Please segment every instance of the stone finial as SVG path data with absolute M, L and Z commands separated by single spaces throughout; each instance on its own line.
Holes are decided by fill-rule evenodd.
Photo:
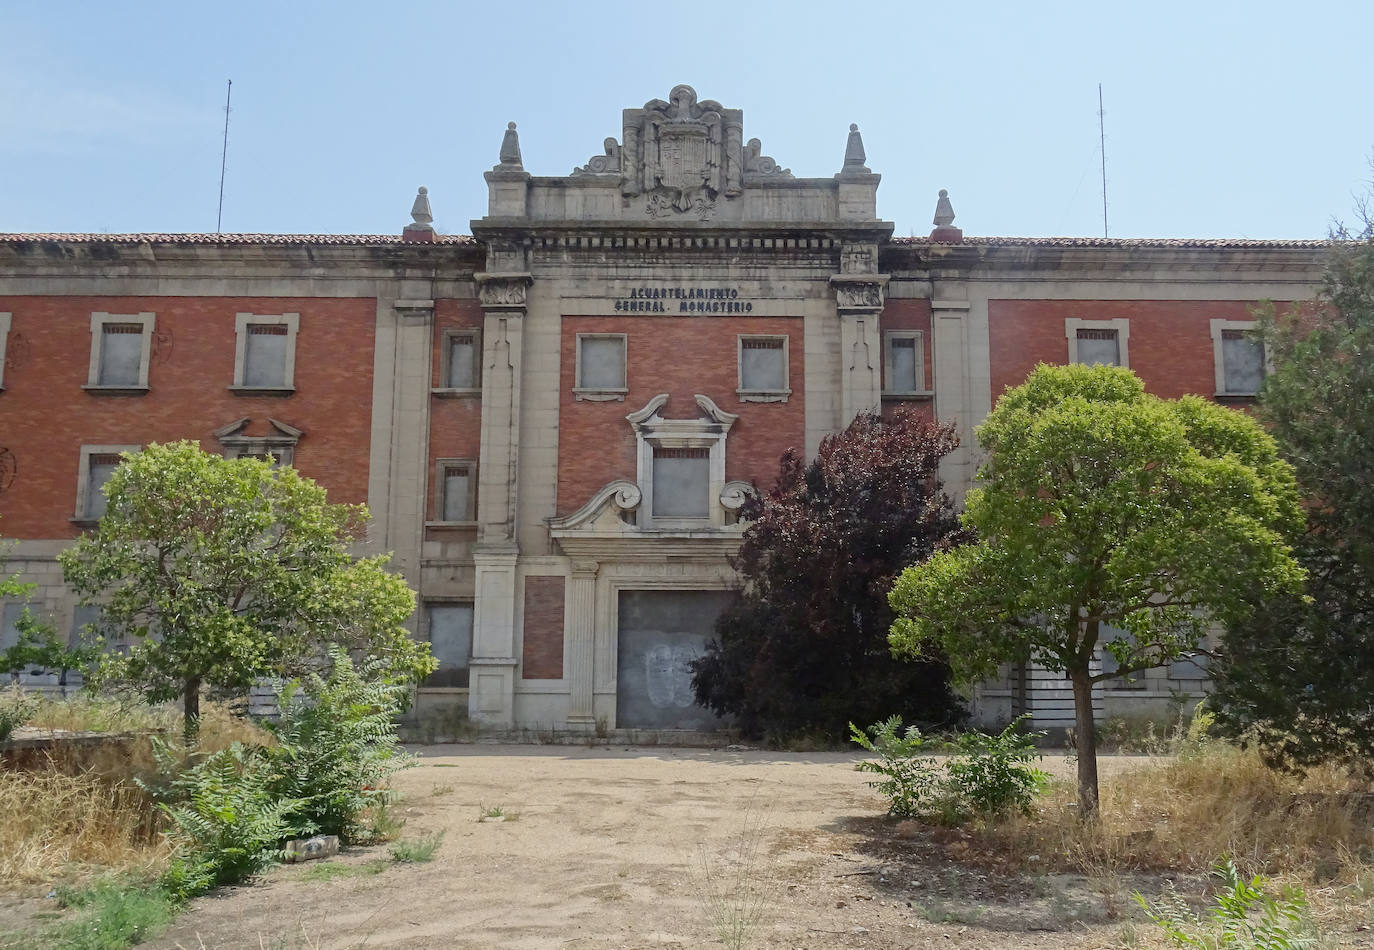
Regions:
M 866 167 L 866 154 L 860 133 L 857 124 L 851 123 L 844 158 L 842 173 L 867 173 L 871 170 Z
M 411 211 L 412 223 L 405 225 L 401 236 L 404 241 L 419 242 L 433 242 L 435 238 L 435 232 L 432 225 L 433 217 L 426 187 L 419 186 Z
M 507 168 L 518 169 L 523 168 L 516 123 L 512 121 L 508 123 L 501 145 L 499 154 L 500 166 Z
M 946 189 L 940 189 L 933 221 L 935 226 L 930 235 L 931 240 L 943 243 L 961 243 L 963 234 L 962 229 L 954 227 L 955 214 Z
M 421 229 L 432 229 L 433 218 L 426 186 L 420 186 L 411 210 L 411 216 L 414 224 L 410 227 Z

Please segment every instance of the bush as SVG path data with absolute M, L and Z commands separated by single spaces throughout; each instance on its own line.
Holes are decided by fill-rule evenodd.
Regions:
M 1175 945 L 1200 950 L 1220 950 L 1227 947 L 1236 950 L 1302 950 L 1318 946 L 1318 938 L 1309 918 L 1306 897 L 1300 888 L 1289 888 L 1278 898 L 1264 892 L 1266 880 L 1258 874 L 1247 882 L 1228 858 L 1216 865 L 1213 872 L 1222 882 L 1223 886 L 1206 920 L 1195 915 L 1177 892 L 1166 893 L 1158 903 L 1148 901 L 1138 892 L 1132 896 L 1153 922 L 1162 927 Z
M 0 693 L 0 742 L 8 740 L 16 728 L 28 721 L 37 710 L 39 705 L 36 699 L 27 695 L 23 690 L 16 687 Z
M 915 725 L 900 733 L 901 717 L 893 714 L 889 719 L 869 727 L 866 734 L 850 722 L 851 740 L 866 750 L 880 756 L 880 761 L 865 761 L 856 765 L 856 770 L 888 776 L 883 780 L 868 783 L 889 799 L 889 816 L 905 818 L 928 814 L 937 809 L 944 792 L 944 784 L 940 769 L 933 757 L 921 754 L 929 741 Z
M 337 834 L 347 841 L 358 841 L 372 836 L 361 822 L 362 815 L 383 808 L 395 798 L 387 784 L 390 774 L 409 765 L 408 758 L 398 749 L 395 719 L 409 695 L 405 685 L 378 679 L 382 671 L 374 661 L 357 669 L 343 650 L 331 650 L 328 678 L 314 675 L 303 689 L 290 684 L 279 693 L 281 720 L 272 729 L 280 745 L 265 752 L 275 774 L 270 788 L 275 796 L 298 803 L 289 814 L 291 823 L 305 833 Z
M 1000 819 L 1015 810 L 1028 815 L 1035 801 L 1048 785 L 1048 774 L 1029 764 L 1039 757 L 1033 742 L 1044 734 L 1019 732 L 1024 716 L 1017 719 L 996 736 L 972 731 L 956 737 L 954 754 L 942 769 L 931 755 L 933 742 L 912 725 L 901 734 L 901 718 L 895 715 L 863 732 L 850 723 L 851 740 L 881 757 L 879 761 L 864 761 L 855 766 L 858 770 L 887 776 L 886 780 L 869 783 L 889 800 L 889 814 L 895 817 L 920 817 L 946 824 L 961 824 L 973 818 Z
M 960 753 L 947 764 L 951 791 L 956 800 L 967 803 L 976 816 L 1001 817 L 1014 809 L 1028 815 L 1035 801 L 1048 785 L 1050 775 L 1030 764 L 1040 758 L 1034 741 L 1045 736 L 1044 732 L 1022 732 L 1021 725 L 1029 716 L 1021 716 L 996 735 L 974 732 L 961 734 L 955 741 Z

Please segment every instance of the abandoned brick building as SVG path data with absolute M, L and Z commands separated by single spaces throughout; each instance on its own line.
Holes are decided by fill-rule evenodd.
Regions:
M 835 130 L 837 174 L 797 178 L 746 136 L 742 114 L 683 86 L 622 115 L 621 135 L 565 178 L 526 173 L 513 123 L 489 172 L 489 209 L 466 237 L 435 234 L 424 188 L 398 235 L 0 234 L 0 531 L 11 543 L 8 565 L 39 585 L 34 607 L 70 631 L 88 619 L 64 588 L 54 555 L 101 515 L 101 485 L 123 450 L 186 437 L 228 455 L 269 453 L 326 486 L 333 500 L 370 505 L 369 549 L 388 552 L 420 597 L 413 632 L 430 642 L 442 666 L 420 689 L 420 708 L 459 703 L 486 724 L 709 729 L 715 720 L 693 702 L 687 669 L 734 581 L 727 560 L 744 529 L 734 515 L 748 492 L 771 483 L 785 448 L 815 449 L 861 410 L 907 402 L 958 426 L 964 444 L 944 465 L 946 485 L 958 496 L 970 485 L 978 457 L 971 432 L 1002 391 L 1040 362 L 1097 361 L 1129 366 L 1161 397 L 1194 392 L 1244 407 L 1265 371 L 1261 347 L 1247 334 L 1255 301 L 1311 298 L 1320 275 L 1321 242 L 970 237 L 955 227 L 950 198 L 940 191 L 930 237 L 901 240 L 878 214 L 877 186 L 856 127 Z M 978 688 L 976 710 L 988 722 L 1027 709 L 1044 725 L 1064 719 L 1063 684 L 1033 668 Z M 1205 671 L 1186 660 L 1102 692 L 1103 710 L 1118 715 L 1200 687 Z M 21 603 L 5 603 L 0 645 L 11 642 Z

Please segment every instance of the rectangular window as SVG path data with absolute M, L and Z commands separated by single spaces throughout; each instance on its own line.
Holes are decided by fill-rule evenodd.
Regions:
M 1099 652 L 1102 672 L 1111 674 L 1120 668 L 1115 656 L 1104 645 L 1110 642 L 1120 640 L 1134 644 L 1134 638 L 1127 632 L 1103 622 L 1099 629 Z M 1143 671 L 1129 676 L 1108 680 L 1103 683 L 1104 687 L 1110 689 L 1144 689 L 1146 685 Z
M 103 489 L 122 459 L 116 454 L 93 454 L 88 456 L 88 470 L 86 515 L 91 520 L 98 520 L 107 511 L 107 498 Z
M 884 336 L 884 368 L 885 382 L 884 393 L 890 395 L 919 395 L 925 393 L 923 332 L 919 331 L 888 331 Z
M 473 390 L 480 387 L 480 345 L 476 331 L 450 332 L 446 337 L 446 344 L 444 356 L 444 387 L 449 389 L 464 390 Z
M 236 333 L 237 337 L 234 379 L 230 389 L 234 391 L 288 395 L 294 390 L 295 348 L 299 325 L 299 313 L 264 315 L 240 312 L 236 317 Z
M 1205 680 L 1209 678 L 1210 656 L 1201 653 L 1185 654 L 1169 664 L 1167 674 L 1168 680 Z
M 1117 366 L 1121 365 L 1118 336 L 1116 329 L 1087 329 L 1081 328 L 1076 331 L 1077 337 L 1077 363 L 1091 365 L 1098 364 Z
M 471 657 L 474 607 L 470 604 L 430 604 L 425 606 L 431 653 L 439 662 L 438 668 L 423 681 L 422 687 L 465 688 L 469 686 L 469 669 Z
M 121 315 L 98 312 L 91 314 L 92 343 L 87 384 L 83 388 L 98 394 L 102 393 L 121 395 L 138 394 L 147 390 L 155 319 L 152 313 Z
M 653 455 L 652 515 L 656 517 L 679 518 L 709 518 L 710 450 L 706 448 L 655 448 Z
M 243 385 L 250 387 L 267 388 L 283 388 L 286 384 L 286 364 L 288 337 L 288 328 L 282 325 L 250 324 L 247 329 Z
M 435 495 L 434 504 L 436 521 L 431 524 L 463 523 L 472 522 L 476 516 L 476 491 L 477 465 L 475 461 L 462 459 L 438 459 L 434 472 Z
M 142 327 L 134 324 L 105 323 L 102 327 L 101 338 L 100 366 L 97 384 L 103 386 L 135 387 L 139 385 L 142 356 Z
M 0 312 L 0 389 L 3 389 L 4 373 L 7 354 L 8 335 L 11 328 L 11 313 L 7 312 Z
M 575 376 L 575 392 L 579 398 L 597 400 L 622 399 L 627 390 L 626 351 L 626 336 L 622 334 L 578 334 Z
M 96 605 L 83 605 L 77 604 L 74 609 L 72 630 L 70 640 L 72 644 L 79 645 L 97 635 L 93 625 L 98 623 L 100 616 L 100 607 Z
M 1253 394 L 1259 392 L 1265 373 L 1264 347 L 1254 334 L 1245 330 L 1225 329 L 1222 333 L 1221 347 L 1224 370 L 1224 393 Z
M 738 373 L 739 387 L 737 393 L 743 401 L 786 401 L 790 393 L 788 378 L 788 338 L 784 336 L 767 336 L 739 335 L 738 340 Z
M 20 602 L 12 602 L 3 604 L 3 610 L 0 614 L 0 650 L 7 649 L 17 645 L 19 639 L 18 622 L 27 605 Z

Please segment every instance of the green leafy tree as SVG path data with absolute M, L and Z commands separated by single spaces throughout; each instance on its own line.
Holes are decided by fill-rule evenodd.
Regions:
M 1259 412 L 1293 466 L 1308 503 L 1308 530 L 1296 544 L 1297 557 L 1309 573 L 1308 597 L 1280 596 L 1267 599 L 1247 623 L 1231 631 L 1221 663 L 1215 664 L 1217 724 L 1232 734 L 1254 736 L 1270 764 L 1299 768 L 1332 758 L 1374 770 L 1374 563 L 1374 211 L 1364 205 L 1360 230 L 1337 229 L 1322 291 L 1315 305 L 1278 312 L 1270 305 L 1258 314 L 1271 366 L 1260 393 Z
M 1264 592 L 1299 591 L 1304 574 L 1291 555 L 1288 539 L 1301 529 L 1303 515 L 1291 467 L 1279 457 L 1274 440 L 1251 418 L 1194 396 L 1171 401 L 1148 395 L 1134 373 L 1113 366 L 1039 366 L 1022 385 L 1006 392 L 976 434 L 986 455 L 981 486 L 968 494 L 963 519 L 979 541 L 939 553 L 904 572 L 892 590 L 892 647 L 899 656 L 945 655 L 961 680 L 992 677 L 1002 663 L 1036 660 L 1073 682 L 1080 809 L 1084 816 L 1095 814 L 1099 797 L 1091 689 L 1100 681 L 1157 667 L 1196 647 L 1212 625 L 1237 623 Z M 1093 673 L 1092 662 L 1100 645 L 1117 658 L 1117 671 Z M 1121 632 L 1103 636 L 1106 624 Z
M 329 644 L 379 659 L 388 677 L 414 681 L 435 666 L 426 646 L 411 639 L 402 625 L 414 609 L 414 595 L 401 577 L 385 571 L 386 556 L 355 560 L 348 552 L 367 516 L 365 507 L 329 504 L 324 489 L 291 469 L 253 458 L 225 459 L 184 440 L 128 454 L 107 482 L 108 507 L 97 528 L 59 556 L 67 582 L 86 603 L 99 603 L 101 633 L 133 644 L 125 653 L 105 655 L 95 674 L 98 682 L 136 687 L 152 702 L 182 699 L 188 740 L 194 739 L 201 687 L 243 688 L 263 676 L 299 677 L 323 664 Z

